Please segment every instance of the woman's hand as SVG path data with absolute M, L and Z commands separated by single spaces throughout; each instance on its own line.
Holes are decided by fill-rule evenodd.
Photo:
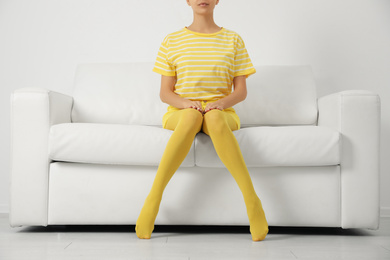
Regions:
M 184 99 L 184 103 L 183 107 L 184 109 L 187 108 L 192 108 L 197 110 L 203 114 L 204 110 L 203 112 L 202 106 L 200 101 L 192 101 L 188 99 Z
M 206 113 L 214 109 L 216 109 L 223 110 L 224 108 L 224 103 L 220 100 L 216 100 L 218 101 L 208 103 L 205 108 L 204 113 Z

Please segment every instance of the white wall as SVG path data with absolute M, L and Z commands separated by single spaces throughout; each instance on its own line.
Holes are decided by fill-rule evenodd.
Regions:
M 0 130 L 0 212 L 8 212 L 10 142 L 9 117 L 10 95 L 13 90 L 23 87 L 43 87 L 68 94 L 72 94 L 72 86 L 75 67 L 78 62 L 109 62 L 154 61 L 159 45 L 166 34 L 190 25 L 192 21 L 192 9 L 182 0 L 152 0 L 148 1 L 136 0 L 61 0 L 0 0 L 0 111 L 2 126 Z M 347 89 L 366 89 L 379 93 L 382 103 L 382 126 L 381 197 L 382 215 L 390 215 L 390 189 L 386 189 L 390 181 L 389 172 L 390 107 L 390 0 L 242 0 L 221 0 L 215 11 L 215 20 L 218 25 L 238 32 L 243 38 L 254 65 L 274 65 L 311 64 L 316 78 L 319 96 Z

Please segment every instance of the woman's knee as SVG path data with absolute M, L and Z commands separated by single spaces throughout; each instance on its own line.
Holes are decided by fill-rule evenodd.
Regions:
M 203 120 L 203 114 L 200 112 L 192 108 L 187 108 L 182 110 L 181 117 L 179 121 L 178 125 L 181 129 L 185 129 L 190 131 L 192 130 L 196 132 L 199 132 L 201 128 Z
M 226 120 L 226 118 L 223 111 L 215 109 L 208 112 L 204 115 L 204 127 L 207 128 L 207 132 L 211 134 L 215 133 L 218 134 L 223 132 L 224 131 L 229 130 L 230 132 L 230 128 Z

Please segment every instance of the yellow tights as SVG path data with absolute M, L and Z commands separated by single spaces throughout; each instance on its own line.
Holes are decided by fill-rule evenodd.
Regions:
M 210 136 L 218 156 L 232 175 L 237 183 L 243 195 L 250 224 L 250 231 L 253 241 L 259 241 L 264 239 L 268 232 L 268 226 L 261 202 L 255 191 L 247 168 L 237 141 L 232 131 L 237 130 L 237 125 L 232 115 L 227 112 L 216 109 L 210 111 L 203 115 L 202 113 L 192 108 L 188 108 L 179 110 L 173 113 L 168 120 L 165 128 L 174 131 L 168 142 L 160 162 L 151 190 L 144 203 L 144 205 L 137 220 L 135 230 L 138 237 L 144 239 L 149 239 L 154 229 L 154 223 L 157 216 L 164 189 L 189 152 L 194 139 L 197 133 L 201 130 L 205 133 Z

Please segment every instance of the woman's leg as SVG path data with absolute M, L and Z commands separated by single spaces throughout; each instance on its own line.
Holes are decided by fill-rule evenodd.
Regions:
M 219 157 L 236 181 L 243 195 L 250 224 L 250 232 L 254 241 L 259 241 L 264 239 L 268 232 L 268 226 L 265 215 L 263 211 L 261 202 L 256 193 L 238 143 L 232 131 L 237 130 L 237 125 L 233 117 L 227 112 L 215 109 L 208 112 L 204 115 L 202 131 L 209 135 L 214 145 L 216 151 Z
M 136 233 L 139 238 L 149 239 L 154 228 L 154 223 L 157 216 L 164 189 L 173 175 L 179 167 L 187 155 L 190 149 L 196 135 L 201 129 L 203 118 L 203 114 L 192 108 L 178 110 L 169 117 L 165 128 L 174 131 L 169 140 L 163 154 L 150 192 L 145 201 L 143 207 L 136 223 Z

